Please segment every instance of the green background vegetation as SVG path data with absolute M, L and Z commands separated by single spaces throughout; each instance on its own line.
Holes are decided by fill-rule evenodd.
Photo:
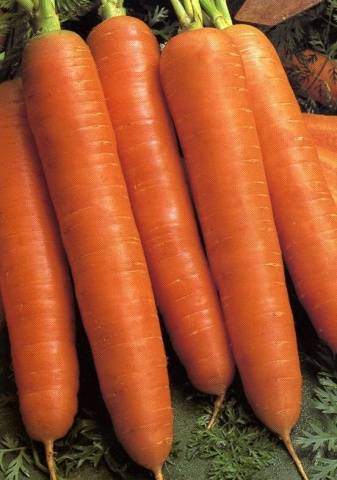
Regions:
M 173 451 L 164 471 L 166 480 L 298 480 L 299 476 L 281 443 L 257 421 L 247 404 L 238 377 L 230 389 L 222 415 L 218 423 L 210 433 L 205 429 L 211 410 L 212 399 L 195 391 L 190 385 L 180 364 L 166 339 L 175 415 L 175 441 Z M 322 348 L 305 314 L 299 305 L 289 280 L 289 286 L 298 334 L 304 379 L 302 416 L 292 435 L 311 480 L 331 480 L 337 478 L 337 398 L 336 365 L 333 356 Z M 105 480 L 147 480 L 151 475 L 133 464 L 127 457 L 113 436 L 110 420 L 102 402 L 86 337 L 78 324 L 79 352 L 82 371 L 79 414 L 74 427 L 67 438 L 56 443 L 56 456 L 61 478 Z M 24 431 L 18 410 L 10 361 L 7 333 L 3 326 L 0 335 L 0 479 L 17 480 L 30 477 L 35 480 L 45 479 L 43 453 L 39 445 L 32 445 Z M 278 48 L 296 52 L 299 48 L 310 47 L 335 58 L 336 50 L 337 0 L 328 0 L 303 15 L 294 18 L 266 32 Z M 0 59 L 0 79 L 11 78 L 19 72 L 22 47 L 32 32 L 29 17 L 11 0 L 0 0 L 0 8 L 7 13 L 0 18 L 0 34 L 9 34 L 8 40 Z M 160 43 L 167 41 L 177 30 L 177 24 L 168 2 L 161 0 L 125 0 L 128 12 L 147 21 L 157 35 Z M 92 0 L 58 0 L 58 7 L 64 27 L 77 31 L 84 37 L 99 20 L 97 13 L 98 3 Z M 323 108 L 297 91 L 298 98 L 303 110 L 336 113 L 333 109 Z M 228 3 L 233 16 L 243 2 L 234 0 Z

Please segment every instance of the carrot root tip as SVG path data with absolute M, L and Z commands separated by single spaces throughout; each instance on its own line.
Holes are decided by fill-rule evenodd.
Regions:
M 164 480 L 164 477 L 162 471 L 162 467 L 157 468 L 159 469 L 153 470 L 154 477 L 155 475 L 155 480 Z
M 53 442 L 54 441 L 48 441 L 43 445 L 45 446 L 46 460 L 48 468 L 50 475 L 50 480 L 58 480 L 57 477 L 54 459 Z
M 223 404 L 225 396 L 225 393 L 223 393 L 217 397 L 214 403 L 214 406 L 212 416 L 209 423 L 208 422 L 207 430 L 210 430 L 214 425 L 217 419 Z
M 309 480 L 307 475 L 306 474 L 303 466 L 301 461 L 298 456 L 294 448 L 289 434 L 285 434 L 287 435 L 281 436 L 281 438 L 289 454 L 293 460 L 303 480 Z

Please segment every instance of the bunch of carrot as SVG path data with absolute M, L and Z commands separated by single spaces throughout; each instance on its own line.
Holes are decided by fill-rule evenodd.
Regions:
M 56 477 L 51 443 L 68 431 L 76 412 L 77 368 L 73 330 L 72 295 L 67 266 L 68 260 L 83 323 L 91 346 L 103 396 L 117 436 L 131 457 L 160 479 L 172 443 L 172 413 L 165 355 L 155 303 L 161 311 L 167 331 L 194 387 L 217 397 L 209 427 L 214 423 L 234 373 L 234 357 L 249 401 L 257 416 L 284 441 L 303 478 L 307 477 L 290 441 L 290 433 L 300 414 L 302 383 L 294 324 L 284 276 L 283 254 L 299 296 L 319 335 L 337 351 L 337 165 L 334 133 L 322 125 L 325 121 L 302 115 L 275 50 L 263 34 L 251 26 L 232 26 L 225 2 L 200 1 L 207 14 L 220 29 L 202 28 L 202 7 L 194 0 L 192 9 L 176 0 L 172 2 L 185 31 L 169 41 L 162 55 L 150 29 L 141 21 L 126 15 L 122 6 L 102 1 L 103 22 L 90 33 L 87 44 L 73 32 L 61 30 L 52 0 L 40 0 L 36 22 L 38 33 L 25 48 L 21 81 L 10 81 L 0 86 L 0 143 L 7 156 L 0 161 L 0 285 L 8 325 L 21 411 L 29 435 L 45 444 L 52 480 Z M 203 250 L 189 192 L 189 182 L 207 254 Z M 187 179 L 183 170 L 170 113 L 183 150 Z

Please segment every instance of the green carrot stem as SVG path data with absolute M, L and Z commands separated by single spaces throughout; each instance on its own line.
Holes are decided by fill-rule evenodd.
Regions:
M 183 6 L 186 13 L 191 20 L 193 17 L 193 9 L 192 0 L 183 0 Z
M 215 4 L 212 0 L 200 0 L 201 5 L 204 10 L 211 19 L 215 27 L 219 29 L 224 29 L 228 27 L 229 26 L 222 14 L 220 10 L 219 11 Z
M 171 0 L 171 3 L 179 22 L 180 26 L 183 30 L 187 30 L 189 29 L 192 22 L 184 7 L 181 3 L 180 0 Z
M 101 0 L 101 6 L 99 12 L 102 18 L 105 19 L 118 16 L 125 16 L 126 14 L 126 10 L 123 5 L 123 0 Z
M 203 26 L 203 13 L 200 4 L 199 0 L 171 0 L 172 5 L 179 22 L 180 26 L 182 30 L 190 30 L 204 27 Z
M 53 0 L 39 0 L 39 3 L 36 18 L 37 22 L 36 22 L 38 34 L 48 33 L 61 30 L 60 22 L 57 13 L 56 15 L 55 4 Z
M 213 25 L 213 24 L 210 18 L 206 13 L 205 11 L 202 11 L 203 19 L 203 25 L 206 27 L 212 27 Z
M 34 4 L 32 0 L 17 0 L 19 5 L 26 11 L 31 14 L 33 13 L 34 9 Z
M 231 26 L 233 24 L 231 16 L 227 5 L 227 1 L 225 0 L 214 0 L 216 8 L 220 11 L 227 25 L 227 26 Z
M 191 0 L 193 11 L 193 17 L 192 28 L 202 28 L 203 26 L 203 18 L 201 6 L 199 0 Z

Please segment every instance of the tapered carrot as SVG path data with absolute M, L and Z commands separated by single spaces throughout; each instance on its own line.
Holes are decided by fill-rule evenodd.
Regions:
M 337 350 L 337 209 L 326 182 L 312 138 L 306 127 L 297 102 L 279 58 L 274 48 L 264 34 L 254 27 L 237 25 L 224 31 L 224 35 L 231 39 L 239 49 L 244 66 L 249 90 L 264 158 L 266 173 L 272 200 L 274 215 L 283 252 L 299 298 L 309 315 L 318 334 L 336 352 Z M 268 94 L 263 90 L 262 85 L 268 85 Z
M 302 115 L 306 126 L 312 136 L 314 140 L 315 144 L 327 149 L 337 151 L 337 116 L 333 115 L 329 115 L 307 114 L 307 113 Z
M 260 419 L 272 430 L 280 435 L 290 450 L 289 433 L 299 418 L 301 399 L 301 377 L 294 325 L 286 288 L 281 253 L 274 221 L 254 117 L 250 106 L 245 74 L 238 50 L 223 32 L 213 29 L 200 29 L 183 33 L 170 40 L 164 49 L 161 59 L 161 78 L 182 147 L 211 267 L 221 298 L 234 355 L 249 402 Z M 298 461 L 293 451 L 292 456 Z
M 14 370 L 23 422 L 30 437 L 45 444 L 48 464 L 52 479 L 56 478 L 52 458 L 52 442 L 66 434 L 72 423 L 77 409 L 78 369 L 74 340 L 74 320 L 72 291 L 58 229 L 34 142 L 28 126 L 23 99 L 21 81 L 15 80 L 0 84 L 0 143 L 1 147 L 0 164 L 0 272 L 1 292 L 9 334 Z
M 149 276 L 138 232 L 136 227 L 120 165 L 113 131 L 96 68 L 88 46 L 77 34 L 67 31 L 59 31 L 52 3 L 44 3 L 47 18 L 52 18 L 54 22 L 49 32 L 37 36 L 28 43 L 23 56 L 23 75 L 26 104 L 31 127 L 37 143 L 51 195 L 56 211 L 74 279 L 75 288 L 84 324 L 92 350 L 103 397 L 110 413 L 117 436 L 129 454 L 135 461 L 154 472 L 157 479 L 162 478 L 161 468 L 170 450 L 172 437 L 172 414 L 165 354 Z
M 320 147 L 316 147 L 320 162 L 323 169 L 323 173 L 328 185 L 329 189 L 337 206 L 337 151 L 330 150 Z
M 194 216 L 180 162 L 179 153 L 159 82 L 159 60 L 160 54 L 158 44 L 151 30 L 140 20 L 124 15 L 109 18 L 95 28 L 88 37 L 88 42 L 96 62 L 106 98 L 112 122 L 115 129 L 119 153 L 133 209 L 149 266 L 156 298 L 173 344 L 193 384 L 202 391 L 222 397 L 233 377 L 233 365 L 218 299 L 200 243 Z

